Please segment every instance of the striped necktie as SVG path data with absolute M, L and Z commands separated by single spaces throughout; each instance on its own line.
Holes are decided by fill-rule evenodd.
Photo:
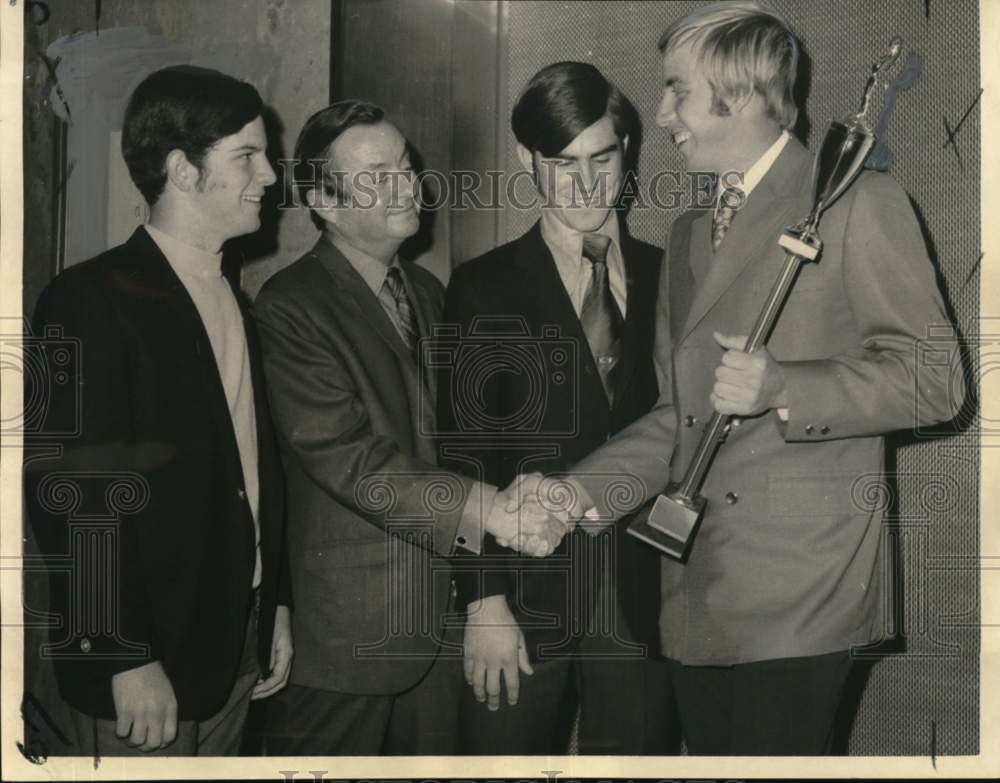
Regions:
M 419 335 L 412 306 L 406 291 L 405 283 L 400 269 L 393 265 L 387 271 L 382 291 L 387 291 L 393 302 L 397 316 L 397 330 L 409 349 L 413 354 Z
M 584 234 L 582 256 L 591 263 L 593 272 L 590 284 L 585 295 L 580 317 L 580 321 L 592 353 L 610 406 L 614 404 L 616 377 L 621 355 L 621 338 L 624 320 L 610 288 L 606 260 L 611 238 L 598 234 Z
M 713 216 L 711 237 L 713 252 L 717 252 L 743 200 L 742 192 L 734 188 L 724 188 Z

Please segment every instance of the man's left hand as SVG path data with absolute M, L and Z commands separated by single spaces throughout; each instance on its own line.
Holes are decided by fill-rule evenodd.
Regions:
M 746 416 L 754 416 L 773 408 L 787 407 L 784 376 L 779 363 L 775 361 L 765 347 L 750 353 L 743 351 L 748 338 L 744 335 L 729 336 L 714 332 L 713 336 L 717 343 L 726 350 L 720 363 L 715 372 L 716 381 L 710 398 L 717 413 Z
M 266 698 L 281 690 L 288 683 L 294 651 L 291 625 L 290 610 L 287 606 L 279 605 L 276 609 L 275 623 L 272 641 L 270 660 L 271 671 L 269 676 L 258 681 L 251 693 L 251 700 Z

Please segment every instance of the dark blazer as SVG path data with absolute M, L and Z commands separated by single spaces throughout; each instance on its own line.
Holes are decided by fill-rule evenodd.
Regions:
M 52 609 L 60 624 L 52 632 L 54 662 L 61 693 L 73 707 L 100 718 L 115 718 L 110 682 L 112 675 L 159 659 L 175 690 L 180 720 L 206 720 L 223 706 L 235 683 L 250 612 L 255 550 L 252 514 L 244 492 L 241 464 L 227 403 L 210 343 L 193 301 L 148 233 L 139 227 L 126 243 L 63 272 L 47 287 L 38 304 L 34 324 L 36 336 L 54 329 L 44 340 L 46 366 L 53 381 L 41 435 L 61 447 L 59 456 L 36 459 L 26 465 L 26 501 L 40 548 L 50 558 Z M 265 391 L 256 331 L 243 295 L 233 286 L 243 314 L 252 372 L 258 443 L 262 575 L 258 654 L 263 672 L 268 670 L 276 604 L 292 605 L 283 553 L 283 483 Z M 91 556 L 102 558 L 96 571 Z
M 627 301 L 622 363 L 614 407 L 609 407 L 585 334 L 537 223 L 527 234 L 455 269 L 448 288 L 443 321 L 462 335 L 453 367 L 445 367 L 440 384 L 439 417 L 444 464 L 503 488 L 522 472 L 559 473 L 605 442 L 609 436 L 649 410 L 656 398 L 656 378 L 652 360 L 655 298 L 661 263 L 661 251 L 620 232 L 627 282 Z M 482 559 L 455 558 L 460 607 L 481 596 L 504 594 L 525 635 L 531 659 L 572 653 L 582 634 L 607 569 L 605 558 L 615 555 L 614 574 L 631 636 L 657 648 L 659 557 L 625 533 L 624 523 L 613 532 L 593 537 L 578 529 L 565 538 L 555 553 L 542 560 L 518 557 L 486 535 Z M 518 347 L 536 363 L 518 364 Z M 479 354 L 476 346 L 492 342 L 498 346 Z M 470 393 L 471 378 L 481 399 Z
M 963 390 L 951 373 L 960 365 L 934 359 L 919 343 L 949 323 L 917 220 L 903 190 L 885 174 L 866 172 L 824 214 L 819 230 L 824 243 L 819 262 L 804 265 L 768 342 L 768 349 L 783 368 L 790 417 L 786 424 L 774 412 L 742 419 L 719 449 L 701 492 L 709 503 L 686 565 L 664 559 L 662 631 L 665 655 L 693 665 L 722 665 L 835 652 L 874 641 L 885 635 L 888 619 L 882 520 L 885 510 L 884 433 L 949 420 L 962 404 Z M 668 245 L 667 268 L 661 278 L 656 344 L 660 397 L 653 411 L 573 469 L 598 502 L 605 492 L 598 475 L 605 466 L 623 467 L 644 482 L 646 497 L 663 489 L 667 479 L 661 460 L 674 451 L 669 474 L 676 482 L 684 473 L 713 409 L 709 399 L 722 353 L 712 334 L 748 334 L 785 259 L 777 241 L 782 231 L 807 215 L 811 206 L 812 155 L 792 138 L 735 218 L 718 253 L 710 251 L 711 212 L 695 210 L 677 219 Z
M 428 670 L 440 646 L 442 619 L 449 606 L 452 579 L 448 562 L 471 481 L 435 468 L 433 374 L 422 373 L 371 289 L 331 242 L 322 237 L 313 250 L 269 279 L 255 301 L 274 413 L 288 482 L 289 548 L 297 607 L 293 622 L 297 653 L 290 680 L 297 685 L 356 694 L 394 694 L 414 686 Z M 420 333 L 425 336 L 440 316 L 444 289 L 430 271 L 403 261 L 403 273 Z

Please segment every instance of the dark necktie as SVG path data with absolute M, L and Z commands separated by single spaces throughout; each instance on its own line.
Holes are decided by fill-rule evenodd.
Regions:
M 400 269 L 394 266 L 388 269 L 385 279 L 383 290 L 387 290 L 394 304 L 396 313 L 398 317 L 398 324 L 401 328 L 400 335 L 412 354 L 414 351 L 419 335 L 412 307 L 406 292 L 406 288 Z
M 734 188 L 724 188 L 713 217 L 712 226 L 712 244 L 713 252 L 717 252 L 726 234 L 743 199 L 742 193 Z
M 583 242 L 582 257 L 591 262 L 593 272 L 590 285 L 585 295 L 580 317 L 581 324 L 597 366 L 609 404 L 613 407 L 617 370 L 621 356 L 621 337 L 623 330 L 623 317 L 610 289 L 606 259 L 610 241 L 608 237 L 597 234 L 585 234 Z

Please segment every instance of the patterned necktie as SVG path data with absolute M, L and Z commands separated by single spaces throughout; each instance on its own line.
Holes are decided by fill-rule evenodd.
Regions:
M 617 370 L 621 355 L 621 338 L 624 320 L 610 288 L 606 259 L 610 241 L 608 237 L 597 234 L 585 234 L 583 242 L 582 257 L 591 262 L 593 272 L 590 284 L 585 295 L 580 317 L 580 322 L 595 360 L 609 404 L 613 407 Z
M 712 244 L 713 252 L 717 252 L 726 234 L 743 199 L 742 193 L 734 188 L 724 188 L 713 217 L 712 226 Z
M 407 295 L 405 285 L 401 271 L 398 267 L 393 266 L 388 269 L 384 282 L 383 290 L 387 289 L 395 306 L 400 334 L 411 353 L 413 353 L 419 336 L 411 303 Z

